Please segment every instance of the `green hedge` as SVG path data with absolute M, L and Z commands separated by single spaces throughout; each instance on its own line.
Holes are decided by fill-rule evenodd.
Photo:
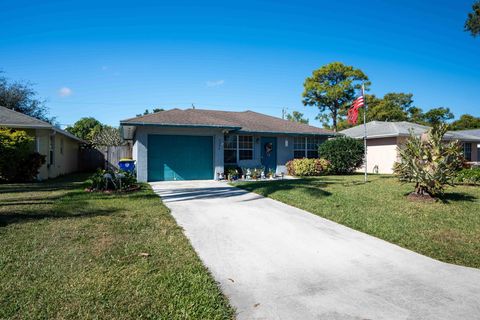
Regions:
M 364 159 L 364 150 L 363 141 L 348 137 L 338 137 L 326 141 L 319 146 L 319 157 L 328 160 L 330 163 L 330 171 L 335 174 L 344 174 L 351 173 L 362 166 Z
M 328 173 L 329 167 L 329 162 L 325 159 L 312 159 L 305 158 L 301 159 L 295 159 L 287 162 L 286 166 L 288 174 L 294 176 L 317 176 Z
M 455 183 L 460 184 L 476 185 L 480 185 L 480 168 L 479 167 L 475 168 L 463 169 L 457 173 L 457 175 L 455 179 Z

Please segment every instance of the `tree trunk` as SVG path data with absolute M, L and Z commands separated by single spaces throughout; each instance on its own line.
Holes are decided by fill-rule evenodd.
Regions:
M 332 123 L 333 131 L 336 132 L 337 132 L 337 116 L 338 110 L 337 103 L 335 103 L 333 108 L 332 111 Z

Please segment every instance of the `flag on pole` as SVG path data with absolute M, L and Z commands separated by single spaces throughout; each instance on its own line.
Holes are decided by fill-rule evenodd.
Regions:
M 360 96 L 353 102 L 352 107 L 348 109 L 347 116 L 348 123 L 352 124 L 356 124 L 358 119 L 358 109 L 364 106 L 364 101 L 363 92 L 361 96 Z

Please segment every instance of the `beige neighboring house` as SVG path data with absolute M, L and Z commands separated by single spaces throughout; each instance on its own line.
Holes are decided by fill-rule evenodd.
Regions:
M 372 121 L 367 123 L 367 171 L 371 173 L 378 173 L 389 174 L 393 173 L 393 164 L 397 161 L 398 157 L 397 147 L 402 145 L 409 135 L 411 131 L 418 136 L 428 131 L 430 127 L 408 122 L 394 122 Z M 474 135 L 466 131 L 448 131 L 445 136 L 445 140 L 459 140 L 463 145 L 464 156 L 467 161 L 478 164 L 479 160 L 480 136 Z M 338 132 L 344 135 L 358 139 L 363 139 L 364 135 L 364 125 L 360 125 Z M 363 171 L 363 168 L 358 171 Z
M 12 128 L 26 131 L 31 136 L 35 138 L 35 142 L 34 151 L 46 156 L 46 162 L 40 169 L 37 178 L 43 180 L 78 171 L 79 167 L 79 154 L 80 146 L 86 142 L 69 133 L 54 126 L 49 123 L 40 120 L 12 110 L 4 107 L 0 107 L 0 128 Z

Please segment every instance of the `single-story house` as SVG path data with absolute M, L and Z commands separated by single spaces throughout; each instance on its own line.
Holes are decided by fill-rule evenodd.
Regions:
M 262 166 L 279 174 L 286 172 L 285 164 L 293 158 L 318 157 L 318 145 L 335 134 L 333 132 L 305 124 L 290 121 L 251 111 L 237 112 L 193 109 L 172 109 L 121 121 L 123 139 L 133 140 L 132 156 L 136 161 L 137 179 L 141 181 L 218 179 L 224 172 L 224 167 L 228 165 L 251 168 Z
M 367 171 L 374 173 L 383 173 L 388 174 L 393 173 L 393 165 L 398 159 L 398 152 L 397 147 L 401 146 L 410 135 L 410 131 L 419 136 L 428 131 L 431 127 L 403 121 L 399 122 L 371 121 L 366 124 L 367 130 Z M 448 131 L 445 135 L 445 140 L 459 140 L 463 145 L 464 156 L 467 161 L 474 163 L 480 161 L 479 152 L 480 136 L 476 136 L 463 131 Z M 341 134 L 358 139 L 364 139 L 364 126 L 363 124 L 338 132 Z M 358 170 L 363 172 L 364 169 Z
M 56 127 L 49 123 L 12 110 L 4 107 L 0 107 L 0 127 L 24 130 L 31 136 L 35 138 L 34 151 L 46 156 L 46 163 L 39 169 L 38 180 L 43 180 L 78 171 L 79 167 L 78 161 L 80 146 L 86 142 L 69 133 Z

